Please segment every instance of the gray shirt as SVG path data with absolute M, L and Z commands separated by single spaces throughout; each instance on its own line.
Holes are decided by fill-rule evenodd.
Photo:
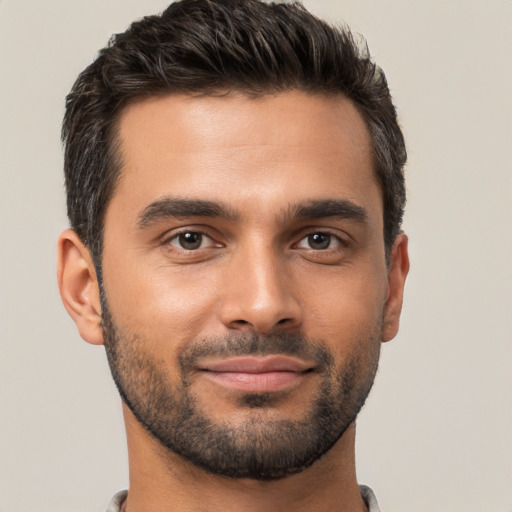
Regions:
M 361 485 L 360 487 L 361 495 L 367 506 L 370 512 L 381 512 L 378 503 L 374 494 L 372 490 L 368 486 Z M 109 505 L 105 512 L 120 512 L 121 507 L 127 496 L 127 491 L 125 490 L 117 493 L 112 499 Z

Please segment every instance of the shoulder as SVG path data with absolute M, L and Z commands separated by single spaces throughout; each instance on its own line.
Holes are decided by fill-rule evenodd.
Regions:
M 121 508 L 121 507 L 127 496 L 127 492 L 128 491 L 124 490 L 115 494 L 105 512 L 120 512 Z
M 381 512 L 376 497 L 374 493 L 370 487 L 363 485 L 359 485 L 360 489 L 361 495 L 366 504 L 368 508 L 369 512 Z

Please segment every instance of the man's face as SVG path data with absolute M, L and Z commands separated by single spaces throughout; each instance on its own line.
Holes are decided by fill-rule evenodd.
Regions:
M 252 100 L 237 94 L 221 98 L 173 96 L 146 100 L 130 105 L 120 118 L 120 138 L 123 163 L 121 179 L 106 212 L 102 266 L 104 281 L 103 318 L 106 347 L 113 374 L 124 400 L 141 423 L 165 447 L 210 472 L 236 477 L 277 478 L 302 470 L 328 451 L 354 420 L 371 387 L 376 371 L 389 291 L 383 236 L 382 195 L 372 169 L 369 137 L 362 118 L 352 104 L 344 98 L 289 92 Z

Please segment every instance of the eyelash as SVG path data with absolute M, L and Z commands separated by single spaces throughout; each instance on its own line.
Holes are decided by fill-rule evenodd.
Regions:
M 304 247 L 304 249 L 313 251 L 318 252 L 326 252 L 330 250 L 340 250 L 340 247 L 345 249 L 349 245 L 347 241 L 338 235 L 328 231 L 324 230 L 313 230 L 303 235 L 299 242 L 295 245 L 297 246 L 307 239 L 316 235 L 320 235 L 328 238 L 328 247 L 321 249 L 317 249 L 310 247 Z M 336 248 L 331 246 L 333 242 L 341 246 Z
M 324 252 L 340 251 L 349 246 L 349 243 L 343 238 L 326 230 L 313 229 L 313 230 L 303 233 L 299 241 L 292 245 L 293 248 L 301 248 L 300 245 L 302 243 L 310 237 L 317 235 L 328 237 L 328 246 L 324 248 L 318 249 L 311 247 L 302 247 L 302 249 L 319 253 Z M 192 253 L 200 251 L 202 249 L 208 249 L 204 247 L 191 248 L 189 249 L 173 244 L 171 241 L 178 240 L 180 236 L 191 234 L 209 239 L 212 246 L 222 247 L 222 244 L 216 242 L 214 238 L 204 231 L 199 229 L 190 229 L 184 229 L 167 237 L 163 240 L 163 244 L 167 246 L 171 245 L 176 250 L 182 251 L 184 253 Z M 333 241 L 337 244 L 339 244 L 339 247 L 331 247 Z M 205 241 L 200 239 L 200 246 Z
M 199 229 L 188 229 L 184 229 L 178 232 L 172 234 L 172 236 L 167 237 L 163 240 L 163 244 L 167 246 L 171 245 L 176 249 L 181 251 L 184 253 L 191 253 L 196 252 L 202 248 L 194 249 L 188 249 L 172 244 L 172 240 L 178 240 L 180 236 L 186 235 L 188 234 L 199 235 L 208 239 L 214 243 L 211 245 L 216 245 L 220 247 L 221 245 L 220 243 L 216 242 L 214 238 L 207 233 Z M 201 244 L 203 241 L 201 239 Z

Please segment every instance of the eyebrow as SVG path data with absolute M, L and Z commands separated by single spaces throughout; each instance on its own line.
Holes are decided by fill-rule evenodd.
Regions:
M 327 199 L 323 200 L 314 200 L 292 206 L 286 217 L 301 219 L 313 219 L 330 218 L 335 217 L 341 219 L 353 220 L 359 222 L 366 222 L 368 218 L 368 214 L 366 209 L 346 199 Z
M 228 220 L 236 220 L 239 216 L 237 213 L 219 203 L 205 200 L 191 200 L 180 198 L 166 196 L 151 203 L 141 211 L 138 217 L 138 225 L 141 230 L 155 223 L 168 218 L 175 218 L 198 217 L 221 218 Z
M 166 196 L 151 203 L 140 212 L 137 223 L 140 229 L 146 228 L 160 221 L 170 218 L 204 217 L 213 218 L 220 218 L 233 221 L 239 219 L 240 215 L 230 208 L 217 202 L 202 200 L 192 200 L 175 197 Z M 313 200 L 290 206 L 283 214 L 281 219 L 283 223 L 291 219 L 308 220 L 306 219 L 337 218 L 365 222 L 368 217 L 366 210 L 362 207 L 346 199 L 326 199 L 324 200 Z

